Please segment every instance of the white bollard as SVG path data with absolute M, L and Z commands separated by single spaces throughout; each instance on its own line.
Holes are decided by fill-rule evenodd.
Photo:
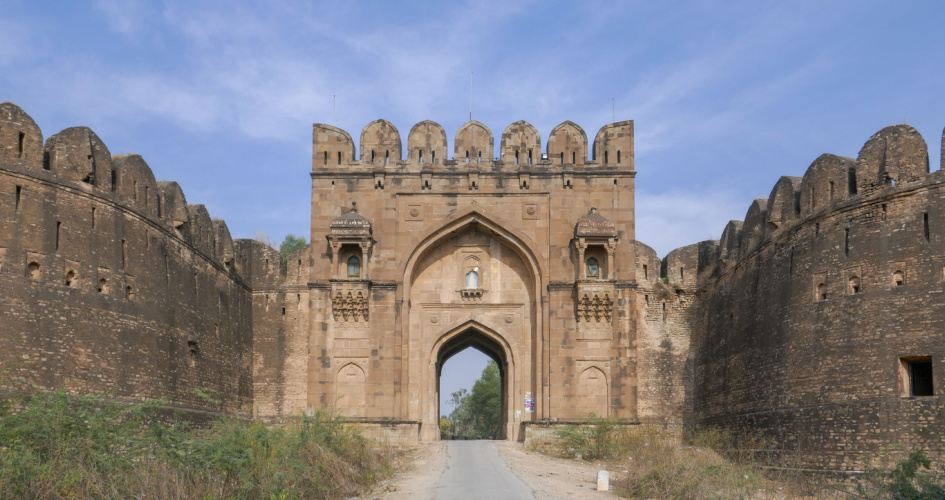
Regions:
M 597 475 L 597 491 L 609 491 L 609 472 L 605 470 L 600 470 Z

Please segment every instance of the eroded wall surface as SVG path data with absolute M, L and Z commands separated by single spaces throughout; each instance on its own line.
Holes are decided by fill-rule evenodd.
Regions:
M 945 226 L 941 171 L 929 173 L 926 143 L 913 128 L 904 125 L 885 128 L 868 141 L 856 159 L 825 155 L 815 160 L 802 179 L 782 177 L 768 199 L 753 201 L 743 223 L 729 223 L 722 236 L 719 258 L 706 263 L 706 275 L 699 280 L 697 321 L 693 329 L 694 373 L 694 424 L 720 426 L 733 432 L 754 432 L 771 437 L 800 467 L 824 470 L 861 470 L 864 458 L 894 444 L 925 448 L 932 456 L 941 456 L 945 447 L 941 424 L 945 415 L 942 396 L 945 314 Z M 931 362 L 932 394 L 913 394 L 913 390 L 910 364 Z
M 224 222 L 211 220 L 203 205 L 188 205 L 177 183 L 158 183 L 141 156 L 112 157 L 102 140 L 87 127 L 69 128 L 43 141 L 39 126 L 14 104 L 0 104 L 0 363 L 6 368 L 0 383 L 9 390 L 25 383 L 48 389 L 62 388 L 73 393 L 96 393 L 123 400 L 163 399 L 183 409 L 248 415 L 252 407 L 252 297 L 242 270 L 251 263 L 234 246 Z

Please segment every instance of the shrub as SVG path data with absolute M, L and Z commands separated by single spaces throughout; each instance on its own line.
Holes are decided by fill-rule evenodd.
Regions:
M 61 391 L 36 393 L 0 403 L 0 492 L 16 498 L 68 497 L 73 498 L 179 498 L 332 498 L 354 495 L 387 474 L 386 454 L 336 416 L 320 413 L 310 417 L 298 417 L 279 427 L 227 418 L 217 420 L 207 429 L 192 429 L 178 421 L 162 421 L 156 417 L 160 402 L 129 405 L 111 402 L 96 396 L 70 396 Z
M 555 431 L 560 454 L 566 456 L 580 456 L 584 459 L 590 460 L 612 458 L 619 456 L 622 450 L 621 425 L 616 419 L 602 418 L 592 414 L 587 419 L 586 423 L 578 425 L 568 425 Z
M 917 500 L 921 499 L 940 500 L 945 500 L 945 488 L 939 485 L 945 483 L 945 475 L 941 471 L 931 470 L 931 460 L 920 450 L 913 450 L 903 459 L 890 469 L 889 457 L 897 451 L 902 451 L 902 447 L 893 447 L 885 451 L 878 467 L 872 459 L 868 460 L 862 478 L 857 481 L 855 488 L 858 497 L 871 499 L 888 498 L 899 500 Z

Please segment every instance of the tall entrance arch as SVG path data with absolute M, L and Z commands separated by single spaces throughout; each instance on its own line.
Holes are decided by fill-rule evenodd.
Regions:
M 503 385 L 502 434 L 505 439 L 518 440 L 523 439 L 523 423 L 535 419 L 536 413 L 525 411 L 525 398 L 534 398 L 540 389 L 542 332 L 541 276 L 537 260 L 522 240 L 479 212 L 471 212 L 436 231 L 421 243 L 406 262 L 404 280 L 403 338 L 409 359 L 404 365 L 403 379 L 407 382 L 407 390 L 403 392 L 403 403 L 409 417 L 420 421 L 420 440 L 439 440 L 439 377 L 444 361 L 467 347 L 475 347 L 496 360 L 502 371 Z
M 498 439 L 506 439 L 515 434 L 513 429 L 509 426 L 514 424 L 514 419 L 509 419 L 509 411 L 513 404 L 509 399 L 514 392 L 514 377 L 509 375 L 515 373 L 515 364 L 508 345 L 502 338 L 476 322 L 471 321 L 443 335 L 434 346 L 433 353 L 435 357 L 436 404 L 437 414 L 440 414 L 443 395 L 440 391 L 440 379 L 444 365 L 451 357 L 468 348 L 475 348 L 496 362 L 499 369 L 501 382 L 500 411 L 500 419 L 498 433 Z

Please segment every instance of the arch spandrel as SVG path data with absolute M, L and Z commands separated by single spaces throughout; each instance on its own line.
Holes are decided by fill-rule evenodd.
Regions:
M 538 258 L 539 253 L 533 250 L 539 248 L 532 239 L 525 234 L 512 228 L 513 226 L 504 222 L 502 218 L 484 214 L 479 206 L 471 206 L 459 210 L 453 215 L 451 220 L 439 227 L 432 229 L 420 237 L 409 257 L 401 263 L 396 274 L 402 277 L 404 285 L 409 287 L 411 272 L 416 266 L 419 259 L 425 252 L 439 241 L 449 237 L 465 226 L 473 224 L 479 224 L 501 237 L 517 253 L 528 263 L 529 267 L 535 271 L 533 275 L 538 291 L 548 275 L 544 262 Z

